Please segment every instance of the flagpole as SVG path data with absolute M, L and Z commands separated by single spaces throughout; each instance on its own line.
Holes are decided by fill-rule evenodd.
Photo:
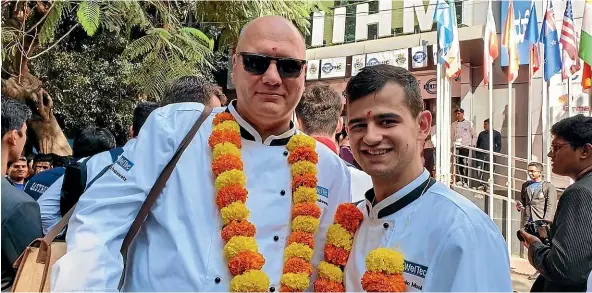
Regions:
M 488 203 L 488 207 L 487 212 L 490 218 L 493 220 L 493 204 L 494 182 L 494 167 L 493 163 L 494 159 L 493 133 L 494 126 L 493 113 L 493 94 L 492 75 L 493 61 L 491 55 L 487 53 L 487 62 L 490 67 L 488 71 L 488 81 L 489 103 L 489 166 L 489 171 L 488 190 L 489 194 Z
M 512 198 L 513 200 L 512 191 L 513 180 L 512 169 L 512 147 L 513 138 L 512 140 L 513 118 L 513 112 L 512 89 L 513 81 L 510 81 L 508 85 L 508 129 L 508 146 L 507 179 L 508 177 L 507 186 L 507 190 L 508 198 L 506 202 L 507 217 L 506 226 L 506 230 L 509 236 L 510 236 L 511 226 L 511 220 Z M 508 251 L 511 252 L 511 239 L 512 237 L 507 237 Z
M 444 182 L 442 178 L 442 170 L 443 172 L 442 163 L 442 139 L 443 135 L 442 126 L 442 117 L 443 113 L 442 100 L 442 90 L 441 69 L 439 65 L 437 67 L 437 85 L 436 108 L 436 137 L 437 135 L 436 144 L 436 171 L 437 177 L 439 181 Z
M 567 99 L 568 113 L 568 117 L 572 117 L 573 115 L 572 103 L 571 90 L 571 76 L 568 76 L 567 79 Z
M 533 69 L 532 62 L 529 61 L 529 85 L 528 89 L 527 110 L 527 162 L 530 163 L 532 162 L 532 98 L 533 86 L 532 81 L 533 75 L 532 73 Z M 528 54 L 532 54 L 532 47 L 530 53 Z
M 549 111 L 548 104 L 549 106 L 548 93 L 548 89 L 549 89 L 547 81 L 543 80 L 543 96 L 542 119 L 542 136 L 543 140 L 542 149 L 542 158 L 544 158 L 546 167 L 545 174 L 545 181 L 551 181 L 551 175 L 550 158 L 545 153 L 550 149 L 549 128 Z

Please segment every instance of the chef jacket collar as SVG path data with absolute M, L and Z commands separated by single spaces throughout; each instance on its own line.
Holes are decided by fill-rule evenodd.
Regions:
M 372 206 L 373 201 L 375 196 L 373 188 L 367 191 L 365 195 L 366 199 L 366 211 L 370 219 L 379 219 L 391 215 L 419 197 L 423 191 L 433 185 L 433 180 L 429 180 L 429 173 L 425 168 L 424 171 L 415 179 L 410 183 L 398 191 Z M 405 201 L 404 196 L 412 200 L 401 206 L 401 202 Z M 427 184 L 431 185 L 425 188 Z
M 232 114 L 239 125 L 240 129 L 241 137 L 247 140 L 254 141 L 270 146 L 284 146 L 288 144 L 290 138 L 295 135 L 297 130 L 293 121 L 290 121 L 290 129 L 287 131 L 279 135 L 271 135 L 263 141 L 259 133 L 245 120 L 240 116 L 236 110 L 236 105 L 237 101 L 233 100 L 229 105 L 225 111 Z

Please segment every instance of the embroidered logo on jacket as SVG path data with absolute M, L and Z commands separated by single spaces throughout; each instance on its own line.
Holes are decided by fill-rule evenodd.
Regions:
M 329 194 L 329 190 L 326 188 L 321 186 L 317 186 L 316 191 L 317 189 L 317 195 L 318 193 L 319 197 L 317 201 L 324 204 L 328 206 L 328 202 L 327 201 Z
M 134 165 L 131 161 L 122 155 L 123 156 L 120 156 L 116 163 L 118 165 L 122 167 L 125 171 L 129 171 Z

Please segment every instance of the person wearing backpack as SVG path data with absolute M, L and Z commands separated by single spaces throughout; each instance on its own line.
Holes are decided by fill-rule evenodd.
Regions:
M 48 233 L 59 221 L 77 202 L 83 192 L 107 171 L 109 167 L 114 163 L 125 148 L 134 144 L 142 126 L 152 111 L 158 107 L 157 103 L 147 102 L 142 102 L 134 109 L 133 122 L 130 130 L 131 140 L 123 147 L 116 148 L 114 136 L 105 128 L 89 127 L 84 129 L 79 137 L 74 142 L 73 149 L 73 155 L 75 159 L 65 166 L 64 175 L 51 185 L 38 200 L 41 210 L 42 225 L 44 234 Z

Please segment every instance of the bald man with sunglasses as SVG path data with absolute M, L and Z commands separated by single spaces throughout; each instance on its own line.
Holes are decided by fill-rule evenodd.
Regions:
M 256 18 L 243 29 L 233 59 L 233 78 L 238 98 L 227 107 L 214 108 L 183 153 L 166 185 L 128 251 L 122 291 L 218 291 L 253 290 L 274 292 L 285 286 L 290 290 L 310 290 L 317 274 L 315 270 L 308 280 L 308 288 L 289 288 L 296 283 L 282 277 L 286 247 L 300 243 L 291 237 L 295 196 L 293 192 L 298 181 L 293 181 L 289 159 L 291 152 L 286 145 L 298 133 L 292 117 L 304 89 L 306 67 L 304 39 L 290 21 L 278 16 Z M 154 111 L 147 120 L 134 147 L 125 151 L 116 164 L 81 197 L 68 229 L 68 253 L 57 262 L 52 271 L 52 291 L 117 291 L 124 266 L 120 250 L 124 238 L 154 183 L 200 115 L 209 111 L 203 105 L 196 103 L 181 103 L 160 108 Z M 240 129 L 240 157 L 246 181 L 248 220 L 256 230 L 242 229 L 232 230 L 237 236 L 254 237 L 256 252 L 265 259 L 263 264 L 250 258 L 228 264 L 232 249 L 229 240 L 221 230 L 231 225 L 221 217 L 228 206 L 218 201 L 218 182 L 212 168 L 214 155 L 209 143 L 213 130 L 213 119 L 219 114 L 233 117 Z M 307 186 L 309 205 L 320 212 L 319 227 L 314 235 L 314 250 L 310 250 L 313 268 L 322 260 L 327 228 L 332 223 L 337 205 L 351 201 L 350 174 L 344 162 L 323 145 L 317 143 L 314 150 L 318 156 L 316 186 Z M 242 244 L 239 250 L 249 250 L 253 256 L 253 245 Z M 246 283 L 256 287 L 244 288 Z

